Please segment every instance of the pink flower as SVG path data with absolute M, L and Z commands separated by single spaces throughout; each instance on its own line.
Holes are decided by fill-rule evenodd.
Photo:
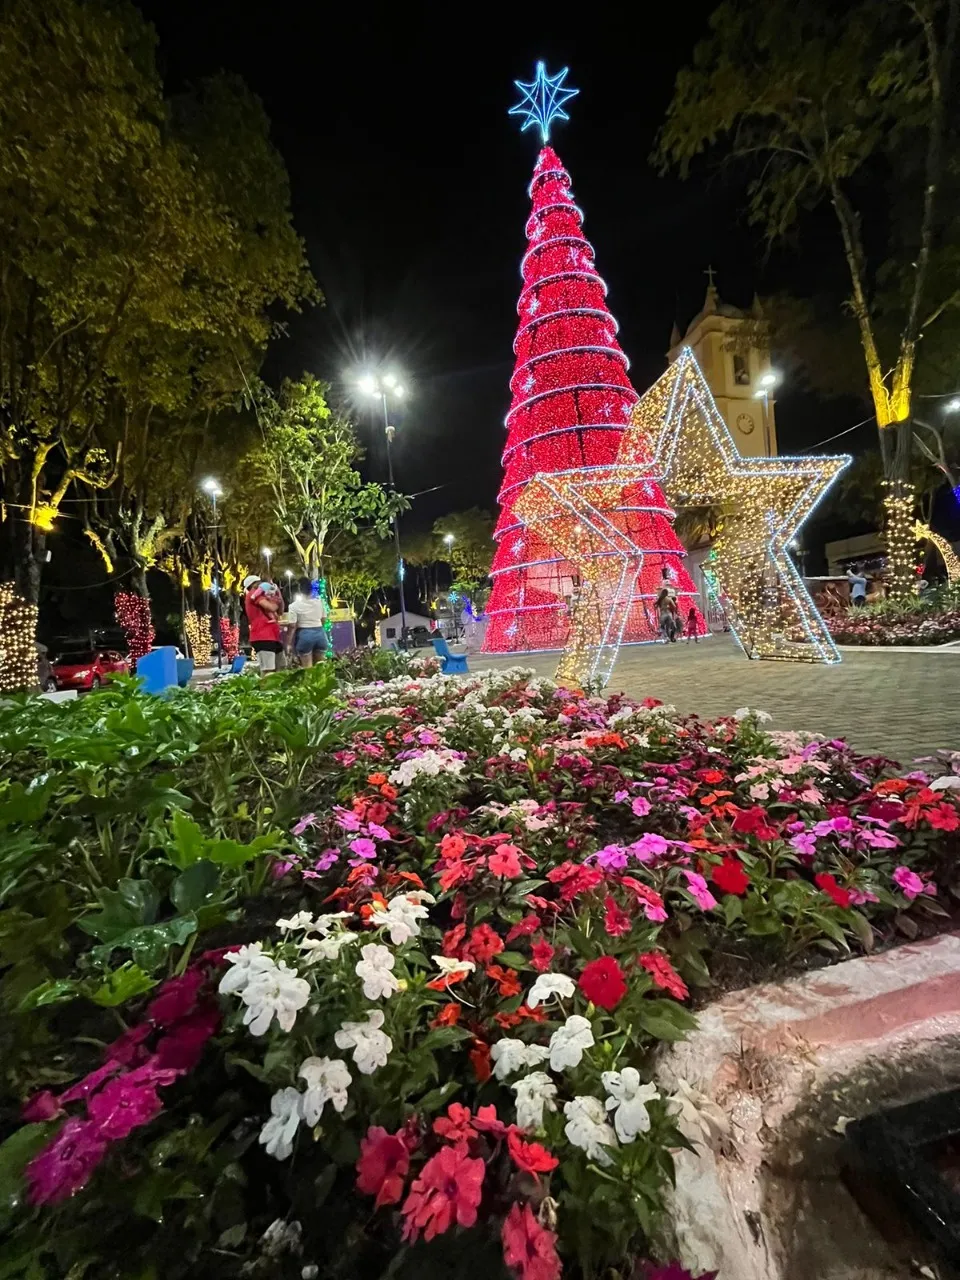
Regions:
M 356 1186 L 362 1194 L 376 1196 L 375 1208 L 399 1202 L 403 1194 L 405 1178 L 409 1168 L 409 1149 L 399 1134 L 391 1134 L 380 1126 L 371 1126 L 361 1141 L 361 1154 L 356 1166 L 358 1176 Z
M 627 867 L 628 853 L 624 847 L 616 845 L 609 845 L 597 851 L 593 856 L 597 863 L 606 870 L 614 869 L 619 870 Z
M 324 851 L 317 859 L 315 863 L 316 870 L 322 872 L 328 870 L 339 860 L 340 854 L 339 850 L 330 848 Z M 306 872 L 305 875 L 311 874 Z
M 687 881 L 687 888 L 703 912 L 710 910 L 717 906 L 717 901 L 708 888 L 706 880 L 702 875 L 682 868 L 682 873 Z
M 89 1100 L 87 1106 L 91 1120 L 96 1123 L 103 1138 L 113 1141 L 127 1137 L 133 1129 L 149 1123 L 162 1109 L 162 1105 L 154 1087 L 150 1084 L 132 1085 L 127 1077 L 122 1076 L 109 1083 Z
M 302 817 L 292 828 L 292 834 L 295 836 L 300 836 L 309 828 L 316 824 L 317 818 L 315 814 L 311 813 Z
M 360 830 L 362 824 L 358 816 L 352 810 L 348 810 L 338 805 L 335 810 L 336 819 L 342 830 L 350 832 L 355 832 Z
M 62 1112 L 57 1096 L 47 1089 L 32 1096 L 23 1106 L 21 1112 L 22 1119 L 28 1123 L 44 1122 L 54 1118 Z
M 631 808 L 634 815 L 639 818 L 649 814 L 652 806 L 645 797 L 639 796 L 634 798 L 631 804 Z
M 625 803 L 629 798 L 629 792 L 621 789 L 616 791 L 613 798 L 615 803 Z
M 670 848 L 670 842 L 658 834 L 654 833 L 645 833 L 639 839 L 628 846 L 630 851 L 639 862 L 650 862 L 657 858 L 664 856 Z
M 662 923 L 669 918 L 661 896 L 653 889 L 632 877 L 623 877 L 622 882 L 624 886 L 629 888 L 638 898 L 643 905 L 646 918 L 651 922 Z
M 377 853 L 376 846 L 372 840 L 364 837 L 359 837 L 350 842 L 349 847 L 358 857 L 367 860 L 375 858 Z
M 367 830 L 370 836 L 381 841 L 386 841 L 391 838 L 390 833 L 387 829 L 379 824 L 370 822 L 372 823 L 368 823 Z
M 520 850 L 515 846 L 508 844 L 500 844 L 488 860 L 488 868 L 495 876 L 513 879 L 522 875 L 522 869 L 519 859 Z
M 62 1104 L 78 1101 L 87 1097 L 100 1087 L 103 1082 L 120 1070 L 121 1063 L 111 1058 L 106 1064 L 91 1072 L 59 1096 Z M 145 1034 L 149 1034 L 150 1029 L 148 1025 Z
M 869 890 L 852 887 L 849 890 L 850 901 L 854 905 L 863 905 L 869 903 L 875 903 L 879 901 L 878 896 Z
M 469 1157 L 464 1148 L 447 1146 L 426 1162 L 419 1176 L 412 1185 L 401 1211 L 406 1219 L 403 1234 L 404 1240 L 416 1240 L 422 1230 L 427 1241 L 447 1231 L 455 1222 L 464 1227 L 472 1227 L 476 1222 L 485 1171 L 484 1160 Z
M 810 832 L 803 831 L 792 837 L 789 841 L 790 846 L 797 851 L 801 858 L 812 860 L 816 856 L 817 848 L 815 835 Z
M 925 882 L 921 877 L 904 866 L 900 866 L 895 869 L 892 876 L 894 882 L 910 901 L 923 894 L 935 896 L 937 892 L 936 885 L 931 882 Z
M 47 1146 L 26 1166 L 25 1175 L 28 1184 L 30 1201 L 35 1204 L 52 1204 L 68 1199 L 84 1186 L 105 1154 L 108 1146 L 95 1122 L 71 1118 L 66 1122 L 52 1142 Z
M 507 1267 L 522 1280 L 559 1280 L 563 1269 L 555 1248 L 557 1235 L 539 1223 L 528 1203 L 522 1206 L 514 1201 L 502 1226 L 501 1233 L 504 1261 Z

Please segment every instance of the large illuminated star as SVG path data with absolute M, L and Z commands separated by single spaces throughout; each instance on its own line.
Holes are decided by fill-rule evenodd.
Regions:
M 515 507 L 526 523 L 537 525 L 543 536 L 574 564 L 581 577 L 581 590 L 572 610 L 570 635 L 558 675 L 571 683 L 609 678 L 622 633 L 623 601 L 631 596 L 635 577 L 615 588 L 613 562 L 621 576 L 642 556 L 626 534 L 614 527 L 604 513 L 615 511 L 624 489 L 639 482 L 658 481 L 672 506 L 722 506 L 724 522 L 706 567 L 707 579 L 747 657 L 836 663 L 840 656 L 789 554 L 789 544 L 849 460 L 846 456 L 786 457 L 741 457 L 691 350 L 687 348 L 635 406 L 615 463 L 532 478 Z M 570 521 L 582 529 L 581 546 L 571 543 Z
M 562 106 L 580 91 L 576 89 L 562 87 L 570 68 L 564 68 L 554 77 L 547 76 L 544 62 L 537 62 L 534 80 L 528 84 L 518 81 L 513 82 L 522 94 L 522 101 L 509 109 L 508 114 L 526 117 L 522 126 L 522 132 L 535 125 L 540 128 L 542 139 L 545 144 L 549 139 L 549 132 L 552 121 L 570 119 Z

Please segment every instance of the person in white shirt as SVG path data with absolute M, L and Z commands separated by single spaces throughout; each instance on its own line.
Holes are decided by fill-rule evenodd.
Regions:
M 311 667 L 315 660 L 321 659 L 327 651 L 328 641 L 324 625 L 327 618 L 327 610 L 323 601 L 317 596 L 312 596 L 312 585 L 309 579 L 300 580 L 300 594 L 294 597 L 289 609 L 289 616 L 295 624 L 293 647 L 302 667 Z
M 849 567 L 846 571 L 846 576 L 850 584 L 850 599 L 851 605 L 859 607 L 865 605 L 868 581 L 862 572 L 859 566 L 855 566 L 853 572 Z

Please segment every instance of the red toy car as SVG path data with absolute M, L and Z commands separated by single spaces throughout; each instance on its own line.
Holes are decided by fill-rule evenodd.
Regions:
M 106 649 L 89 649 L 87 650 L 69 651 L 59 656 L 52 664 L 52 677 L 58 690 L 69 690 L 88 691 L 98 689 L 112 674 L 130 674 L 130 660 L 117 651 Z

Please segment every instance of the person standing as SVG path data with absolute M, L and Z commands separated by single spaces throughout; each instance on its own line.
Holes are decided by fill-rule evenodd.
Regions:
M 282 653 L 282 646 L 278 615 L 282 607 L 279 593 L 269 589 L 256 574 L 250 574 L 243 580 L 245 613 L 248 621 L 250 642 L 256 654 L 261 674 L 266 674 L 276 670 L 278 654 Z
M 302 667 L 310 667 L 324 656 L 328 648 L 328 641 L 325 628 L 327 617 L 326 607 L 321 597 L 312 595 L 312 585 L 309 579 L 305 578 L 300 581 L 300 594 L 294 598 L 290 605 L 289 614 L 295 625 L 293 647 Z
M 850 601 L 852 606 L 859 607 L 866 604 L 867 579 L 860 570 L 860 566 L 855 566 L 853 570 L 847 569 L 845 574 L 850 585 Z

